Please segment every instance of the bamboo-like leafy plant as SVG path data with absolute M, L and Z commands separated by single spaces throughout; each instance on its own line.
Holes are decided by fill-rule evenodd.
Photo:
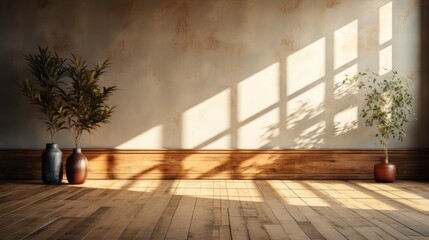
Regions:
M 31 81 L 25 80 L 19 84 L 20 89 L 23 95 L 29 99 L 31 103 L 38 106 L 38 111 L 42 113 L 43 115 L 42 119 L 46 125 L 47 129 L 50 133 L 51 143 L 54 143 L 54 135 L 60 130 L 65 128 L 65 113 L 61 96 L 62 91 L 61 86 L 66 73 L 65 64 L 65 60 L 59 57 L 56 53 L 52 53 L 48 48 L 43 48 L 39 47 L 39 53 L 24 55 L 29 68 L 34 77 Z
M 413 101 L 413 97 L 410 91 L 412 86 L 410 79 L 399 75 L 397 71 L 391 71 L 387 74 L 381 75 L 377 72 L 368 70 L 365 72 L 360 72 L 352 76 L 347 76 L 343 83 L 357 88 L 363 91 L 365 99 L 363 108 L 360 114 L 365 120 L 366 127 L 376 127 L 377 131 L 375 135 L 380 145 L 384 147 L 385 158 L 384 162 L 388 164 L 388 145 L 393 138 L 402 142 L 405 135 L 404 125 L 409 122 L 409 116 L 414 114 L 412 109 Z
M 99 86 L 99 80 L 111 63 L 109 58 L 100 65 L 99 64 L 95 65 L 94 69 L 88 69 L 87 62 L 77 55 L 73 55 L 67 66 L 67 75 L 71 80 L 71 85 L 67 91 L 62 91 L 63 98 L 66 103 L 65 110 L 67 116 L 66 125 L 73 137 L 76 148 L 79 148 L 81 137 L 84 131 L 89 133 L 99 127 L 101 123 L 108 123 L 115 106 L 109 106 L 106 102 L 113 92 L 117 89 L 116 86 L 108 87 L 103 87 Z

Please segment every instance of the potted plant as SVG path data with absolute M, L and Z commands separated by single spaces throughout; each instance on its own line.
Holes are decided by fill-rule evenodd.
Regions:
M 360 114 L 365 120 L 366 127 L 375 127 L 377 132 L 374 136 L 378 139 L 378 143 L 384 147 L 384 160 L 380 163 L 374 165 L 374 177 L 377 182 L 393 182 L 396 177 L 396 169 L 395 165 L 389 162 L 388 149 L 389 143 L 393 140 L 397 140 L 402 141 L 405 136 L 405 131 L 404 126 L 409 120 L 409 116 L 414 114 L 412 109 L 413 97 L 410 91 L 411 87 L 411 83 L 410 79 L 400 76 L 396 70 L 382 75 L 375 71 L 371 72 L 367 70 L 366 72 L 360 72 L 351 77 L 347 76 L 343 83 L 354 86 L 363 91 L 365 100 L 363 108 Z
M 83 184 L 86 180 L 88 171 L 87 166 L 87 159 L 82 153 L 80 146 L 80 140 L 84 131 L 89 133 L 99 127 L 101 123 L 107 123 L 113 111 L 114 107 L 109 106 L 106 102 L 111 95 L 116 90 L 116 86 L 108 87 L 103 87 L 99 86 L 100 77 L 104 74 L 106 70 L 110 65 L 109 58 L 100 65 L 95 65 L 94 69 L 87 69 L 86 61 L 77 55 L 73 55 L 67 67 L 67 76 L 72 80 L 68 90 L 61 93 L 66 104 L 64 108 L 66 113 L 66 125 L 72 134 L 75 146 L 71 155 L 67 158 L 66 165 L 66 175 L 69 183 L 76 184 Z
M 34 77 L 31 81 L 25 80 L 19 84 L 22 94 L 28 98 L 31 103 L 38 106 L 37 110 L 43 114 L 41 118 L 46 125 L 47 131 L 49 130 L 51 142 L 46 144 L 46 148 L 42 154 L 42 179 L 45 184 L 60 184 L 63 176 L 62 157 L 62 153 L 58 146 L 54 140 L 55 134 L 62 129 L 64 129 L 65 119 L 65 112 L 63 107 L 63 103 L 61 99 L 61 90 L 62 80 L 65 75 L 66 71 L 64 66 L 65 60 L 61 58 L 55 53 L 50 52 L 47 48 L 43 48 L 39 47 L 39 52 L 35 54 L 29 54 L 25 56 L 29 69 Z

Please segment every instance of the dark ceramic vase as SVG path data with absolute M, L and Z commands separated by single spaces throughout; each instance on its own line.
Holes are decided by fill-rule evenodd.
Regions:
M 88 171 L 88 167 L 87 169 L 88 163 L 87 158 L 82 154 L 81 149 L 82 148 L 75 148 L 74 150 L 73 148 L 73 153 L 67 158 L 66 165 L 66 173 L 67 179 L 70 184 L 82 184 L 86 182 Z
M 396 169 L 395 165 L 391 163 L 381 162 L 382 163 L 375 164 L 374 167 L 374 177 L 376 182 L 387 183 L 391 183 L 395 181 L 396 177 Z
M 63 176 L 62 153 L 60 149 L 58 148 L 58 144 L 51 143 L 46 144 L 46 149 L 42 153 L 42 179 L 43 183 L 50 185 L 56 185 L 61 184 Z

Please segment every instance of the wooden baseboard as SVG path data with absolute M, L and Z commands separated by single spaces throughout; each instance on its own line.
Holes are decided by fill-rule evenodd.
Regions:
M 105 149 L 82 149 L 89 161 L 89 179 L 373 179 L 373 165 L 383 159 L 383 152 L 378 150 L 356 150 L 352 149 L 340 150 L 127 150 Z M 2 149 L 0 153 L 0 179 L 40 179 L 41 159 L 41 150 L 19 149 Z M 411 150 L 390 150 L 390 160 L 397 165 L 397 179 L 429 179 L 429 163 L 428 159 L 429 149 L 415 149 Z M 62 151 L 64 163 L 71 150 L 67 149 Z

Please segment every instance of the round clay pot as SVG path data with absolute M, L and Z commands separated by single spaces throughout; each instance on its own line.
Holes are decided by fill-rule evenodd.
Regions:
M 43 183 L 50 185 L 57 185 L 61 184 L 63 177 L 63 173 L 62 154 L 61 150 L 58 148 L 58 144 L 51 143 L 46 144 L 46 149 L 42 153 L 42 179 Z
M 82 154 L 81 149 L 82 148 L 75 148 L 74 150 L 73 148 L 73 153 L 67 158 L 66 165 L 66 173 L 67 179 L 70 184 L 82 184 L 86 182 L 88 171 L 88 167 L 87 169 L 88 163 L 87 158 Z
M 390 163 L 386 163 L 382 162 L 374 165 L 374 177 L 376 182 L 387 183 L 391 183 L 395 181 L 396 177 L 396 168 L 394 164 Z

